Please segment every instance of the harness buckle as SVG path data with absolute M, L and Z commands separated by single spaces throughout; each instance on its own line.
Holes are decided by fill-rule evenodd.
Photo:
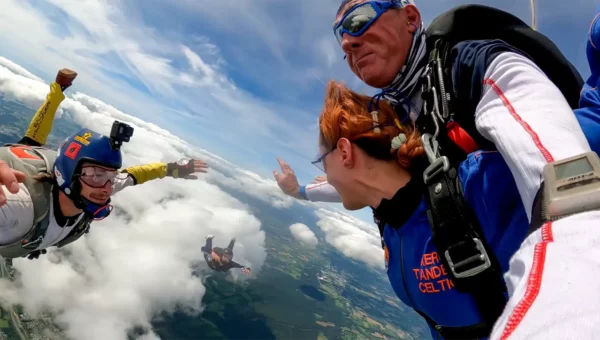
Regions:
M 465 278 L 474 276 L 482 272 L 491 267 L 491 261 L 481 241 L 477 238 L 472 238 L 476 248 L 472 248 L 472 245 L 464 241 L 448 247 L 444 254 L 449 266 L 449 270 L 453 273 L 456 278 Z M 450 252 L 452 250 L 457 250 L 458 248 L 462 248 L 462 253 L 468 256 L 460 256 L 465 258 L 455 263 L 452 259 Z M 472 254 L 474 249 L 475 253 Z
M 422 144 L 424 148 L 425 154 L 427 155 L 430 165 L 424 170 L 423 175 L 423 179 L 426 184 L 430 184 L 433 178 L 437 177 L 441 172 L 447 172 L 450 168 L 450 164 L 449 159 L 445 156 L 441 156 L 439 152 L 439 145 L 437 141 L 431 134 L 424 133 L 421 138 Z
M 428 94 L 431 92 L 432 86 L 431 76 L 432 72 L 431 67 L 427 65 L 425 70 L 421 76 L 421 82 L 422 80 L 421 86 L 422 94 Z
M 27 239 L 21 241 L 21 247 L 25 249 L 32 250 L 33 250 L 37 249 L 42 242 L 43 240 L 43 236 L 39 235 L 36 239 L 30 241 L 26 240 Z
M 450 168 L 450 162 L 446 156 L 441 156 L 428 166 L 423 172 L 423 178 L 424 182 L 428 185 L 435 180 L 436 177 L 441 174 L 447 172 Z

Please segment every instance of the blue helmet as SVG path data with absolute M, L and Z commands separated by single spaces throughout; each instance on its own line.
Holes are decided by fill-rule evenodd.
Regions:
M 104 218 L 110 213 L 111 209 L 109 205 L 110 199 L 103 205 L 99 205 L 92 202 L 81 196 L 81 184 L 77 177 L 81 172 L 83 162 L 90 163 L 110 168 L 120 169 L 122 165 L 122 156 L 119 148 L 115 146 L 114 142 L 111 138 L 87 129 L 81 129 L 80 131 L 67 138 L 62 144 L 59 149 L 57 158 L 55 159 L 53 172 L 59 189 L 63 192 L 74 202 L 75 206 L 84 211 L 88 215 L 98 218 Z

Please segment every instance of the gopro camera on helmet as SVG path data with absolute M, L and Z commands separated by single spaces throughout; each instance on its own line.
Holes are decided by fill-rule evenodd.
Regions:
M 129 141 L 133 134 L 134 128 L 125 123 L 121 122 L 115 120 L 112 126 L 110 134 L 110 138 L 113 149 L 120 149 L 123 142 L 129 142 Z

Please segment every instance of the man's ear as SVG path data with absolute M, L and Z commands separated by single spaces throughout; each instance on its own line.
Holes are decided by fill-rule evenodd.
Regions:
M 408 29 L 409 33 L 414 33 L 420 25 L 421 23 L 421 16 L 419 11 L 416 6 L 412 5 L 406 5 L 403 9 L 405 13 L 407 21 Z
M 352 143 L 346 138 L 341 138 L 337 143 L 337 149 L 339 149 L 341 160 L 344 167 L 349 168 L 353 168 L 355 160 L 355 155 Z

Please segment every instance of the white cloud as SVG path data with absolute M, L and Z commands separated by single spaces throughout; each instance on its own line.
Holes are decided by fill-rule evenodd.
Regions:
M 40 78 L 32 74 L 28 71 L 19 65 L 1 56 L 0 57 L 0 64 L 7 68 L 9 70 L 13 73 L 30 79 L 38 81 L 43 81 Z
M 343 254 L 348 257 L 365 263 L 370 266 L 377 268 L 384 268 L 384 259 L 378 230 L 374 224 L 369 224 L 363 221 L 348 215 L 335 211 L 323 209 L 318 209 L 315 214 L 321 219 L 316 223 L 326 235 L 325 240 Z
M 295 239 L 301 242 L 310 247 L 314 247 L 318 244 L 318 240 L 315 235 L 313 231 L 308 228 L 305 224 L 299 223 L 295 223 L 289 227 L 290 231 Z
M 204 289 L 200 279 L 191 274 L 197 268 L 206 268 L 205 275 L 210 275 L 200 250 L 208 234 L 215 235 L 215 245 L 228 243 L 231 237 L 236 237 L 235 256 L 237 262 L 251 266 L 255 275 L 259 273 L 266 256 L 264 245 L 265 236 L 259 220 L 250 213 L 246 205 L 224 192 L 211 182 L 218 182 L 220 178 L 217 171 L 210 169 L 210 173 L 199 180 L 179 180 L 168 178 L 129 188 L 115 195 L 113 199 L 115 210 L 107 220 L 94 222 L 90 234 L 63 250 L 55 250 L 35 261 L 20 259 L 14 261 L 15 268 L 21 273 L 21 278 L 12 285 L 2 280 L 2 302 L 21 303 L 32 315 L 47 308 L 57 315 L 57 319 L 65 328 L 68 335 L 74 339 L 126 339 L 127 331 L 138 325 L 146 330 L 148 339 L 154 337 L 150 325 L 151 318 L 161 312 L 171 312 L 178 308 L 193 313 L 201 312 Z M 63 102 L 62 108 L 77 123 L 107 135 L 114 119 L 127 122 L 135 128 L 134 137 L 123 146 L 125 166 L 158 161 L 174 161 L 185 156 L 205 159 L 213 163 L 228 164 L 224 160 L 190 145 L 157 126 L 127 115 L 95 98 L 77 92 Z M 34 108 L 40 104 L 48 89 L 47 85 L 16 74 L 0 65 L 0 93 L 8 98 L 26 102 Z M 243 173 L 241 182 L 248 181 L 241 189 L 251 191 L 251 173 Z M 234 270 L 230 273 L 239 280 L 245 277 Z
M 45 100 L 45 96 L 49 89 L 47 85 L 37 80 L 12 72 L 9 68 L 14 65 L 14 63 L 4 58 L 0 60 L 0 90 L 4 95 L 6 100 L 17 100 L 25 104 L 30 107 L 38 107 Z
M 335 63 L 342 54 L 339 49 L 339 45 L 336 44 L 334 39 L 328 37 L 324 37 L 318 40 L 317 46 L 319 47 L 319 51 L 328 69 L 331 69 Z
M 216 73 L 210 66 L 205 63 L 199 55 L 194 52 L 187 46 L 182 46 L 182 50 L 184 54 L 188 60 L 194 71 L 199 71 L 203 73 L 205 77 L 211 80 L 215 77 Z
M 216 173 L 212 174 L 209 180 L 228 188 L 244 192 L 255 198 L 266 202 L 277 208 L 290 208 L 296 199 L 284 194 L 273 180 L 266 179 L 253 172 L 239 168 L 230 163 L 226 166 L 235 176 L 227 176 L 222 173 Z
M 280 153 L 281 146 L 288 151 L 303 154 L 307 160 L 315 148 L 305 142 L 307 134 L 311 136 L 310 141 L 316 145 L 316 135 L 305 128 L 302 119 L 307 113 L 284 104 L 267 102 L 240 88 L 228 76 L 226 71 L 241 73 L 253 72 L 253 68 L 243 65 L 231 65 L 222 57 L 220 46 L 229 39 L 217 40 L 178 31 L 185 25 L 170 27 L 156 27 L 165 22 L 163 14 L 158 21 L 144 16 L 138 5 L 151 10 L 151 3 L 145 2 L 119 1 L 105 2 L 93 0 L 44 0 L 35 5 L 15 0 L 4 0 L 0 21 L 0 30 L 4 49 L 37 68 L 36 73 L 44 73 L 47 80 L 58 68 L 69 67 L 79 72 L 78 80 L 68 92 L 80 90 L 114 104 L 122 110 L 165 127 L 170 130 L 221 151 L 250 155 L 259 149 L 263 152 Z M 227 9 L 215 3 L 208 12 L 203 5 L 194 23 L 216 13 L 227 13 Z M 263 25 L 269 22 L 268 17 L 264 14 L 249 21 L 240 17 L 243 22 Z M 263 78 L 265 84 L 270 83 L 273 76 L 281 76 L 282 72 L 272 68 Z M 277 44 L 288 40 L 278 33 L 273 33 L 273 51 L 277 50 Z M 166 10 L 176 14 L 179 5 L 169 2 Z M 215 136 L 216 131 L 228 130 L 227 136 Z M 247 160 L 246 164 L 256 169 L 258 165 Z M 243 6 L 254 12 L 257 6 Z M 265 34 L 274 28 L 265 26 Z M 236 23 L 235 32 L 241 33 Z M 293 123 L 286 117 L 294 117 Z M 186 15 L 194 13 L 186 10 Z

